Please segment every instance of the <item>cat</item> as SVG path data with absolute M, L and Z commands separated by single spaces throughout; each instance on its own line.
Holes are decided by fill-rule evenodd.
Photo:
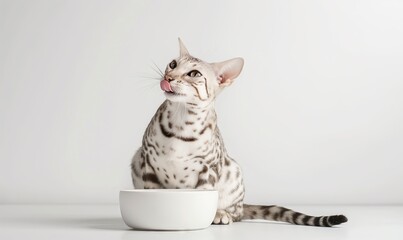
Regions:
M 170 189 L 174 188 L 187 189 L 214 189 L 219 191 L 219 202 L 213 224 L 228 224 L 245 219 L 262 219 L 287 222 L 294 224 L 329 227 L 347 222 L 347 218 L 343 215 L 337 215 L 316 217 L 307 215 L 279 206 L 270 206 L 248 205 L 243 203 L 245 191 L 242 178 L 242 172 L 240 167 L 228 154 L 225 148 L 223 140 L 217 125 L 217 117 L 214 107 L 214 102 L 219 93 L 228 86 L 240 75 L 245 61 L 240 57 L 217 63 L 208 63 L 190 55 L 183 43 L 179 38 L 180 56 L 168 64 L 160 84 L 166 98 L 153 117 L 144 134 L 142 144 L 133 157 L 131 165 L 131 173 L 134 187 L 140 189 Z

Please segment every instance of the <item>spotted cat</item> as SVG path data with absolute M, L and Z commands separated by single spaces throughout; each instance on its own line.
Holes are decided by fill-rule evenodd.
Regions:
M 347 218 L 343 215 L 337 215 L 316 217 L 307 215 L 279 206 L 268 206 L 248 205 L 243 203 L 245 191 L 242 178 L 242 172 L 240 166 L 227 154 L 217 123 L 217 117 L 214 107 L 214 102 L 219 93 L 239 76 L 243 67 L 244 61 L 241 57 L 217 63 L 208 63 L 190 55 L 181 40 L 179 38 L 180 56 L 169 63 L 160 84 L 166 98 L 153 117 L 146 130 L 143 137 L 142 145 L 135 154 L 131 162 L 133 184 L 135 188 L 156 189 L 164 188 L 209 189 L 216 189 L 219 193 L 218 209 L 213 224 L 227 224 L 244 219 L 262 219 L 287 222 L 300 225 L 323 226 L 328 227 L 346 222 Z

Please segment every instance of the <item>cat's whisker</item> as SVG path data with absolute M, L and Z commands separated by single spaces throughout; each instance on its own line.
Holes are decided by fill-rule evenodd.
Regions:
M 159 82 L 161 81 L 160 73 L 153 69 L 158 75 L 159 76 L 151 76 L 155 74 L 151 74 L 142 72 L 137 73 L 135 78 L 133 79 L 136 81 L 140 83 L 138 89 L 135 90 L 143 92 L 146 91 L 146 92 L 151 90 L 158 86 L 159 86 Z
M 154 82 L 144 82 L 141 87 L 140 85 L 138 91 L 144 92 L 145 91 L 150 90 L 154 88 L 159 85 L 158 82 L 152 81 Z
M 155 73 L 159 76 L 162 77 L 161 73 L 156 69 L 152 66 L 150 66 L 150 67 L 154 73 Z
M 161 75 L 162 77 L 164 74 L 164 72 L 159 68 L 157 64 L 153 61 L 154 66 L 157 68 Z
M 164 77 L 164 73 L 160 70 L 156 64 L 154 62 L 154 66 L 150 66 L 153 71 L 162 78 Z
M 139 77 L 147 79 L 153 79 L 151 80 L 161 81 L 161 78 L 160 77 L 156 77 L 144 76 L 139 76 Z
M 162 79 L 159 74 L 158 72 L 158 76 L 156 76 L 153 74 L 143 72 L 139 72 L 137 73 L 132 77 L 134 79 L 132 80 L 139 81 L 148 81 L 148 79 L 156 80 L 157 81 L 161 81 Z

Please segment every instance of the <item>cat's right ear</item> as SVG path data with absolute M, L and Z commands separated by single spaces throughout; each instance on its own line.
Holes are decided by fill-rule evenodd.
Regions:
M 180 49 L 180 56 L 181 58 L 186 56 L 190 55 L 188 51 L 180 38 L 178 38 Z
M 242 70 L 244 63 L 244 62 L 243 58 L 235 58 L 223 62 L 217 63 L 212 63 L 213 68 L 216 72 L 217 78 L 221 87 L 229 86 L 233 81 L 236 77 L 238 77 Z

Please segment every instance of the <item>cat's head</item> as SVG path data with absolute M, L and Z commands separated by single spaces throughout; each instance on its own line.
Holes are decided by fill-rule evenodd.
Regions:
M 161 88 L 164 92 L 167 99 L 174 102 L 178 102 L 189 103 L 194 105 L 203 106 L 207 105 L 212 102 L 221 90 L 225 87 L 230 85 L 241 72 L 244 62 L 242 58 L 235 58 L 223 62 L 213 63 L 208 63 L 192 56 L 191 56 L 181 40 L 179 38 L 180 52 L 180 56 L 169 63 L 166 68 L 163 80 L 160 83 Z

